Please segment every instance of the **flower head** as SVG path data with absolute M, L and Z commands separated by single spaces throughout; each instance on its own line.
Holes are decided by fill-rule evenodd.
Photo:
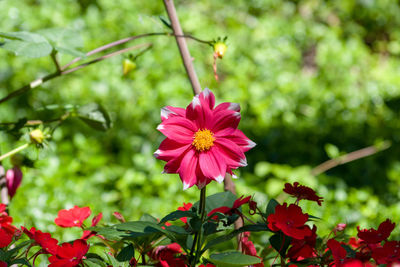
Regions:
M 159 262 L 155 265 L 158 267 L 188 267 L 185 263 L 186 259 L 186 256 L 182 254 L 182 250 L 179 244 L 175 243 L 173 243 L 165 246 L 159 246 L 152 251 L 149 255 L 151 259 L 158 261 Z
M 309 200 L 317 202 L 320 207 L 323 200 L 323 198 L 316 195 L 316 192 L 312 189 L 306 186 L 301 185 L 297 182 L 295 182 L 292 186 L 290 183 L 286 183 L 284 188 L 283 191 L 290 195 L 291 195 L 297 198 L 297 202 L 303 199 Z
M 62 246 L 59 246 L 55 255 L 49 257 L 50 267 L 72 267 L 79 266 L 82 262 L 82 260 L 87 252 L 89 247 L 85 240 L 77 239 L 72 244 L 68 243 L 63 243 Z
M 285 235 L 292 237 L 296 239 L 303 239 L 307 236 L 313 235 L 309 226 L 305 225 L 308 219 L 308 214 L 304 214 L 299 206 L 291 203 L 288 208 L 286 202 L 282 205 L 277 205 L 275 209 L 275 213 L 269 215 L 267 219 L 268 223 L 268 227 L 273 231 L 277 231 L 281 230 Z
M 55 222 L 58 226 L 65 227 L 81 227 L 83 223 L 83 221 L 89 217 L 91 213 L 91 211 L 89 207 L 85 207 L 81 208 L 77 206 L 73 206 L 75 207 L 68 210 L 61 210 L 58 212 L 58 216 L 55 220 Z
M 387 220 L 383 222 L 379 225 L 378 230 L 376 230 L 372 228 L 367 230 L 367 229 L 360 230 L 360 229 L 361 228 L 357 227 L 358 232 L 357 236 L 364 241 L 369 244 L 373 244 L 382 242 L 382 241 L 387 239 L 389 237 L 395 226 L 395 223 L 391 222 L 388 218 Z
M 215 107 L 215 98 L 213 94 L 209 89 L 205 89 L 202 93 L 196 95 L 186 109 L 167 106 L 161 110 L 161 115 L 162 123 L 156 128 L 160 131 L 167 137 L 160 145 L 159 149 L 154 153 L 155 157 L 167 162 L 164 168 L 164 172 L 169 173 L 178 173 L 183 183 L 184 190 L 197 184 L 198 188 L 202 188 L 213 180 L 218 182 L 222 182 L 227 172 L 232 174 L 232 170 L 247 165 L 246 158 L 244 153 L 256 145 L 244 135 L 241 131 L 237 129 L 240 119 L 240 108 L 238 104 L 232 103 L 223 103 Z
M 58 243 L 57 239 L 52 238 L 50 233 L 45 233 L 39 230 L 36 230 L 33 226 L 30 230 L 26 229 L 28 228 L 22 227 L 23 232 L 27 235 L 30 237 L 28 238 L 35 240 L 36 244 L 42 247 L 42 252 L 54 255 L 57 253 Z

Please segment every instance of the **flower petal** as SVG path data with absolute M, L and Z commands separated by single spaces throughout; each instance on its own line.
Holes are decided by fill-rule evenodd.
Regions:
M 181 156 L 188 148 L 190 148 L 191 144 L 184 144 L 180 143 L 168 138 L 166 138 L 166 139 L 162 141 L 157 151 L 155 151 L 154 156 L 158 159 L 166 161 L 168 161 Z
M 222 110 L 230 110 L 238 112 L 240 112 L 240 105 L 238 103 L 224 102 L 215 107 L 214 112 L 218 112 Z
M 190 149 L 185 155 L 182 159 L 178 172 L 183 183 L 184 190 L 191 187 L 196 184 L 197 181 L 196 176 L 196 170 L 199 160 L 198 155 L 195 151 L 194 149 Z
M 241 118 L 240 113 L 235 111 L 229 110 L 221 110 L 221 111 L 214 113 L 213 116 L 211 130 L 213 131 L 216 136 L 221 136 L 233 134 L 235 130 L 236 130 Z
M 169 117 L 176 116 L 185 117 L 186 112 L 185 109 L 177 107 L 168 106 L 161 108 L 161 120 L 163 121 L 169 118 Z
M 191 103 L 187 106 L 186 113 L 186 118 L 192 121 L 196 124 L 197 128 L 202 129 L 207 128 L 205 129 L 210 129 L 212 123 L 213 117 L 212 111 L 209 106 L 208 104 L 201 103 L 205 101 L 203 98 L 200 98 L 200 95 L 196 95 L 193 99 Z
M 185 144 L 192 143 L 194 133 L 197 129 L 193 122 L 185 118 L 176 116 L 163 121 L 157 128 L 161 132 L 167 137 L 177 142 Z
M 226 173 L 226 169 L 227 167 L 225 161 L 217 156 L 215 152 L 219 148 L 213 147 L 208 151 L 200 153 L 199 158 L 200 169 L 204 175 L 205 176 L 218 182 L 221 183 L 224 179 Z
M 220 157 L 224 158 L 226 163 L 228 167 L 236 169 L 238 167 L 248 166 L 247 165 L 246 157 L 240 147 L 233 142 L 226 138 L 217 138 L 214 143 L 215 143 L 217 148 L 220 155 Z
M 206 105 L 211 111 L 214 107 L 215 103 L 215 97 L 213 93 L 207 88 L 205 88 L 199 95 L 199 97 L 200 101 L 203 106 Z
M 255 143 L 248 138 L 247 137 L 241 130 L 237 129 L 236 129 L 234 133 L 230 135 L 225 136 L 225 138 L 230 140 L 237 144 L 242 150 L 244 152 L 246 152 L 255 146 L 256 146 L 256 143 Z

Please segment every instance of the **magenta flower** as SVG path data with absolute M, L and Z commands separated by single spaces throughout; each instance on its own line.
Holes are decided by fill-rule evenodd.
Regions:
M 200 189 L 212 181 L 222 182 L 227 172 L 232 174 L 232 169 L 248 165 L 244 153 L 256 145 L 237 128 L 241 117 L 239 104 L 226 102 L 219 105 L 214 108 L 215 102 L 215 98 L 213 94 L 209 89 L 205 89 L 202 93 L 196 95 L 186 109 L 168 106 L 161 109 L 161 115 L 162 123 L 156 128 L 167 137 L 160 145 L 159 149 L 154 153 L 155 157 L 167 162 L 164 168 L 164 173 L 178 173 L 183 183 L 184 190 L 195 185 Z

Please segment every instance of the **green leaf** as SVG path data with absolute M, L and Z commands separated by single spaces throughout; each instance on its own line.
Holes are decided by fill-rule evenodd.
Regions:
M 86 105 L 79 108 L 78 111 L 78 117 L 89 126 L 97 130 L 105 131 L 111 128 L 111 121 L 110 117 L 108 113 L 100 104 L 95 103 L 91 103 Z
M 109 240 L 116 241 L 120 240 L 127 234 L 123 233 L 125 232 L 119 231 L 113 227 L 91 227 L 86 230 L 96 231 L 99 235 L 105 236 L 104 237 Z
M 14 264 L 19 266 L 23 265 L 27 266 L 31 266 L 30 261 L 29 263 L 28 259 L 24 258 L 21 258 L 13 260 L 10 264 L 10 266 L 14 265 Z
M 59 53 L 64 54 L 68 54 L 76 57 L 85 58 L 86 56 L 86 54 L 76 49 L 72 48 L 63 47 L 59 46 L 55 46 L 55 48 Z
M 116 257 L 116 259 L 120 262 L 128 261 L 132 259 L 134 256 L 134 248 L 132 244 L 129 244 L 129 245 L 125 247 L 120 251 Z
M 158 220 L 156 218 L 149 214 L 145 213 L 141 216 L 140 221 L 144 221 L 149 222 L 158 223 Z
M 6 33 L 0 32 L 0 37 L 5 38 L 5 43 L 0 47 L 9 51 L 14 52 L 18 56 L 24 56 L 28 57 L 35 58 L 46 56 L 52 52 L 53 48 L 51 44 L 47 40 L 47 39 L 40 35 L 28 32 L 16 32 Z
M 220 236 L 208 242 L 204 248 L 203 247 L 202 253 L 203 253 L 208 249 L 216 245 L 227 241 L 231 239 L 237 235 L 238 234 L 244 232 L 253 232 L 266 231 L 270 231 L 265 223 L 259 223 L 261 224 L 247 225 L 242 227 L 238 229 L 233 231 L 230 233 L 226 235 Z
M 81 36 L 78 31 L 72 29 L 62 28 L 48 28 L 50 29 L 45 29 L 37 31 L 48 40 L 59 53 L 68 54 L 78 57 L 85 57 L 86 55 L 75 48 L 83 47 L 83 40 Z
M 270 214 L 274 214 L 275 213 L 275 209 L 278 204 L 279 206 L 279 201 L 278 203 L 275 199 L 271 199 L 268 204 L 266 210 L 266 216 L 267 218 Z
M 184 217 L 195 217 L 196 215 L 196 213 L 189 211 L 185 211 L 177 210 L 165 216 L 160 222 L 161 224 L 166 222 L 169 221 L 174 221 Z
M 237 199 L 236 196 L 229 191 L 225 191 L 227 192 L 222 192 L 212 195 L 208 196 L 206 199 L 206 205 L 205 210 L 206 208 L 206 213 L 208 213 L 212 210 L 219 207 L 224 206 L 232 207 L 233 203 Z M 199 204 L 199 202 L 196 202 L 193 206 L 192 210 L 193 209 L 194 209 L 198 210 Z
M 128 236 L 133 238 L 138 237 L 154 234 L 155 233 L 164 232 L 164 231 L 158 224 L 150 222 L 142 221 L 134 221 L 132 222 L 128 222 L 120 224 L 114 226 L 117 230 L 126 231 L 124 236 Z
M 239 252 L 235 251 L 230 251 L 232 252 L 227 252 L 215 254 L 210 255 L 210 261 L 215 264 L 219 267 L 229 267 L 254 265 L 255 264 L 261 263 L 261 259 L 257 257 L 243 254 Z
M 287 236 L 282 233 L 277 233 L 270 237 L 269 240 L 273 248 L 283 257 L 285 257 L 286 253 L 286 251 L 288 248 L 290 244 L 291 240 L 291 238 Z

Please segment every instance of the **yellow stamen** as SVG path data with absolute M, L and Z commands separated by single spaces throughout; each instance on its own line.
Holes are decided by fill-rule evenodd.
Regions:
M 210 130 L 206 129 L 199 129 L 194 135 L 194 139 L 192 143 L 192 144 L 196 149 L 198 151 L 204 151 L 208 150 L 213 146 L 213 142 L 215 141 L 214 135 Z

